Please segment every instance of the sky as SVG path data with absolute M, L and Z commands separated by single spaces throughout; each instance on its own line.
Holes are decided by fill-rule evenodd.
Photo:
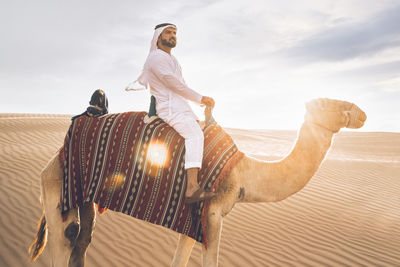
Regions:
M 327 97 L 355 103 L 367 113 L 368 119 L 362 131 L 381 131 L 400 132 L 400 1 L 386 0 L 279 0 L 216 0 L 192 1 L 132 0 L 115 1 L 97 0 L 75 1 L 44 0 L 30 1 L 13 0 L 0 2 L 0 113 L 29 113 L 78 114 L 86 110 L 91 95 L 98 87 L 107 93 L 111 113 L 148 110 L 150 95 L 148 91 L 127 92 L 123 89 L 139 75 L 148 54 L 155 24 L 170 22 L 178 26 L 178 45 L 171 51 L 181 64 L 187 85 L 201 94 L 215 98 L 214 118 L 224 127 L 251 129 L 298 129 L 302 123 L 305 111 L 304 104 L 314 98 Z M 194 111 L 202 119 L 202 109 L 193 104 Z

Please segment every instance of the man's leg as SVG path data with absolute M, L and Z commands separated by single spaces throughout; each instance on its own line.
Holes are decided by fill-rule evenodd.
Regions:
M 193 193 L 199 189 L 199 186 L 197 180 L 199 168 L 191 168 L 187 169 L 187 185 L 185 197 L 192 196 L 193 194 Z
M 204 200 L 213 198 L 216 194 L 213 192 L 209 192 L 205 191 L 201 188 L 200 187 L 197 181 L 198 174 L 199 168 L 191 168 L 187 169 L 187 185 L 185 194 L 186 200 L 187 203 L 191 203 Z
M 215 194 L 211 192 L 204 192 L 198 184 L 197 179 L 198 173 L 201 166 L 203 155 L 204 138 L 203 133 L 200 127 L 195 119 L 191 117 L 182 116 L 168 122 L 181 136 L 185 138 L 185 168 L 187 171 L 187 186 L 185 195 L 188 203 L 190 203 L 210 198 L 214 196 Z

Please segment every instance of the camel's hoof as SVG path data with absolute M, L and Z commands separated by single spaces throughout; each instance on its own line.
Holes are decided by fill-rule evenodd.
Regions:
M 75 222 L 71 222 L 67 227 L 64 232 L 65 237 L 70 241 L 70 247 L 74 247 L 75 246 L 75 242 L 79 234 L 80 228 L 79 224 Z

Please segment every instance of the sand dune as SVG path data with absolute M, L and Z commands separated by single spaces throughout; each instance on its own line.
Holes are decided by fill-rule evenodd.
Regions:
M 343 132 L 336 137 L 326 159 L 317 173 L 301 192 L 279 203 L 238 204 L 224 221 L 219 262 L 221 266 L 400 266 L 400 133 L 381 133 Z M 39 179 L 40 172 L 50 158 L 61 146 L 70 122 L 68 115 L 0 114 L 0 230 L 0 266 L 50 266 L 50 255 L 48 247 L 34 264 L 27 263 L 27 249 L 36 232 L 36 223 L 41 214 Z M 170 230 L 137 220 L 125 215 L 109 211 L 105 214 L 97 217 L 94 237 L 87 256 L 87 266 L 168 266 L 173 255 L 178 235 Z M 288 153 L 296 137 L 296 131 L 227 129 L 241 150 L 254 157 L 267 160 L 279 159 Z M 201 245 L 196 243 L 188 266 L 201 266 Z

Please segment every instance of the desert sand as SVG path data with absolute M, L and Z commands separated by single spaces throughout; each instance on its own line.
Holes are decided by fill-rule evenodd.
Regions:
M 219 266 L 400 266 L 400 133 L 348 131 L 337 134 L 332 147 L 317 173 L 302 191 L 279 203 L 237 204 L 229 215 L 225 217 L 220 248 Z M 41 170 L 61 146 L 70 122 L 70 116 L 61 115 L 14 114 L 0 114 L 0 266 L 50 266 L 50 255 L 48 247 L 35 263 L 29 264 L 27 249 L 36 234 L 36 224 L 43 212 L 39 199 L 40 191 L 39 182 Z M 126 215 L 110 211 L 97 217 L 94 236 L 87 255 L 87 266 L 169 266 L 174 252 L 178 234 L 167 229 L 134 219 Z M 296 138 L 296 131 L 225 129 L 231 134 L 239 148 L 250 156 L 265 160 L 274 160 L 284 157 L 290 150 Z M 195 244 L 188 266 L 201 266 L 201 244 Z

